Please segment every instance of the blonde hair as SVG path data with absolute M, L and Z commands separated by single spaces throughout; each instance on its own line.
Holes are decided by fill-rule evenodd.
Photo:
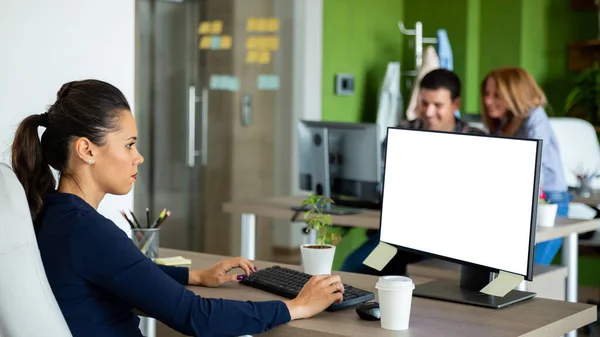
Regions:
M 491 78 L 495 81 L 498 94 L 503 101 L 507 109 L 507 122 L 502 128 L 502 135 L 507 136 L 514 136 L 523 122 L 529 115 L 530 110 L 539 106 L 545 107 L 547 103 L 545 95 L 531 74 L 521 67 L 503 67 L 494 70 L 487 74 L 482 82 L 481 87 L 480 97 L 482 109 L 482 117 L 485 127 L 492 133 L 497 132 L 500 127 L 501 121 L 490 117 L 484 103 L 485 89 L 487 81 Z

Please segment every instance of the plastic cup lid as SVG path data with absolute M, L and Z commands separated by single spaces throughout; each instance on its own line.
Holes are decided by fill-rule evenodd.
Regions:
M 413 282 L 410 278 L 402 276 L 381 276 L 378 281 L 376 285 L 376 287 L 394 288 L 405 287 L 414 287 L 414 283 Z

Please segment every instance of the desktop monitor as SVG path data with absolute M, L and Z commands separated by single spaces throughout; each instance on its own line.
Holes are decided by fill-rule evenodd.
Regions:
M 326 196 L 335 201 L 335 206 L 327 205 L 325 210 L 331 213 L 341 214 L 346 213 L 358 213 L 360 208 L 380 208 L 381 164 L 381 144 L 377 124 L 329 122 L 313 121 L 301 121 L 298 125 L 299 143 L 300 189 L 313 192 L 318 195 Z
M 532 280 L 533 259 L 542 147 L 542 140 L 508 138 L 395 128 L 389 128 L 383 183 L 383 190 L 380 226 L 381 241 L 405 250 L 462 264 L 460 282 L 435 281 L 416 286 L 413 295 L 496 308 L 512 304 L 536 296 L 532 293 L 513 290 L 504 297 L 496 297 L 479 292 L 493 279 L 493 273 L 501 271 L 521 275 L 527 280 Z

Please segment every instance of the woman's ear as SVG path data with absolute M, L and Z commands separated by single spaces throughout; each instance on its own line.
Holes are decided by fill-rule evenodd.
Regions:
M 76 139 L 74 143 L 75 157 L 74 159 L 83 161 L 89 164 L 93 163 L 95 159 L 94 160 L 95 150 L 95 146 L 90 140 L 85 137 L 81 137 Z

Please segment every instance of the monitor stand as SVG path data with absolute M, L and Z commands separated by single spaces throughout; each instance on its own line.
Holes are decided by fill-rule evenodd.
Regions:
M 493 280 L 491 272 L 476 267 L 462 266 L 460 284 L 455 281 L 445 280 L 437 280 L 422 284 L 416 286 L 413 293 L 414 296 L 448 301 L 452 302 L 498 309 L 535 297 L 535 293 L 513 290 L 503 297 L 499 297 L 485 294 L 479 291 Z

